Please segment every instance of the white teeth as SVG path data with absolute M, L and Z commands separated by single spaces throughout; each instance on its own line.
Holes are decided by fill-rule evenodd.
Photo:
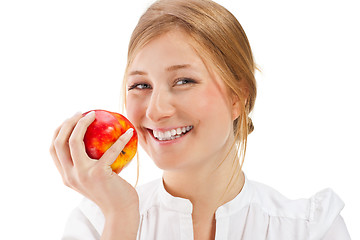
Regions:
M 170 138 L 171 136 L 171 132 L 170 131 L 166 131 L 164 134 L 165 139 L 166 138 Z
M 176 132 L 179 136 L 182 132 L 181 128 L 177 128 L 176 131 Z
M 193 127 L 194 126 L 189 126 L 185 127 L 174 129 L 164 132 L 153 130 L 153 136 L 159 140 L 172 140 L 180 137 L 183 136 L 186 132 L 190 131 Z

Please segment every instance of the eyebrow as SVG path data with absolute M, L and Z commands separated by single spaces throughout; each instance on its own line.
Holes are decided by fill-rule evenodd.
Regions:
M 169 67 L 166 68 L 166 71 L 171 72 L 171 71 L 175 71 L 180 69 L 192 67 L 191 66 L 190 64 L 181 64 L 179 65 L 173 65 Z M 130 76 L 135 75 L 147 75 L 147 73 L 143 71 L 135 70 L 136 71 L 131 71 L 129 74 Z
M 136 75 L 147 75 L 147 73 L 146 72 L 135 70 L 137 71 L 133 71 L 129 73 L 129 76 Z
M 188 68 L 192 65 L 189 64 L 183 64 L 179 65 L 174 65 L 167 68 L 165 69 L 168 71 L 175 71 L 179 69 Z

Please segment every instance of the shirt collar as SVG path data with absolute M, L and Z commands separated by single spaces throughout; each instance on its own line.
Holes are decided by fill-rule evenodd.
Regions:
M 161 178 L 160 197 L 160 198 L 165 207 L 171 210 L 182 213 L 187 214 L 191 214 L 193 209 L 192 202 L 191 204 L 190 200 L 178 197 L 175 197 L 168 193 L 165 188 L 163 180 Z
M 218 208 L 215 214 L 216 219 L 229 216 L 242 209 L 250 203 L 252 198 L 252 193 L 250 185 L 251 185 L 245 174 L 245 181 L 242 189 L 240 192 L 235 198 L 228 202 Z
M 241 191 L 235 198 L 221 206 L 217 209 L 216 214 L 216 218 L 226 217 L 238 211 L 250 203 L 251 199 L 251 190 L 249 187 L 249 181 L 245 174 L 245 180 L 244 185 Z M 166 191 L 163 180 L 161 178 L 160 197 L 161 201 L 165 207 L 173 211 L 185 214 L 192 214 L 193 207 L 191 202 L 187 199 L 173 196 Z

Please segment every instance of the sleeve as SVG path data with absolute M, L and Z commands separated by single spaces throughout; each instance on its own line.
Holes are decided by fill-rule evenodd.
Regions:
M 335 220 L 331 227 L 323 239 L 324 240 L 340 240 L 338 239 L 345 240 L 351 240 L 350 236 L 347 229 L 346 224 L 340 214 Z
M 96 204 L 89 200 L 85 198 L 78 207 L 73 210 L 69 217 L 65 227 L 64 233 L 61 239 L 64 240 L 99 240 L 103 230 L 105 221 L 104 217 L 101 211 Z
M 89 220 L 78 207 L 72 211 L 72 212 L 65 226 L 64 234 L 63 235 L 61 239 L 62 240 L 99 240 L 100 236 L 93 226 Z
M 319 192 L 313 196 L 310 200 L 309 227 L 309 240 L 315 240 L 326 239 L 324 240 L 340 239 L 345 240 L 350 239 L 346 226 L 340 214 L 340 213 L 344 206 L 343 202 L 333 190 L 329 189 L 324 190 Z M 333 234 L 337 233 L 337 238 L 334 238 L 335 235 L 331 236 Z

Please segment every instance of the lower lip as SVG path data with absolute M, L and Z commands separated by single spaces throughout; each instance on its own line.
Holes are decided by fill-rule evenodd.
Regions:
M 168 145 L 172 144 L 177 143 L 180 141 L 190 133 L 191 133 L 193 129 L 191 129 L 191 130 L 187 132 L 182 136 L 178 138 L 176 138 L 172 140 L 159 140 L 153 136 L 155 135 L 152 134 L 152 130 L 148 130 L 150 135 L 151 135 L 151 136 L 158 144 L 163 145 Z

